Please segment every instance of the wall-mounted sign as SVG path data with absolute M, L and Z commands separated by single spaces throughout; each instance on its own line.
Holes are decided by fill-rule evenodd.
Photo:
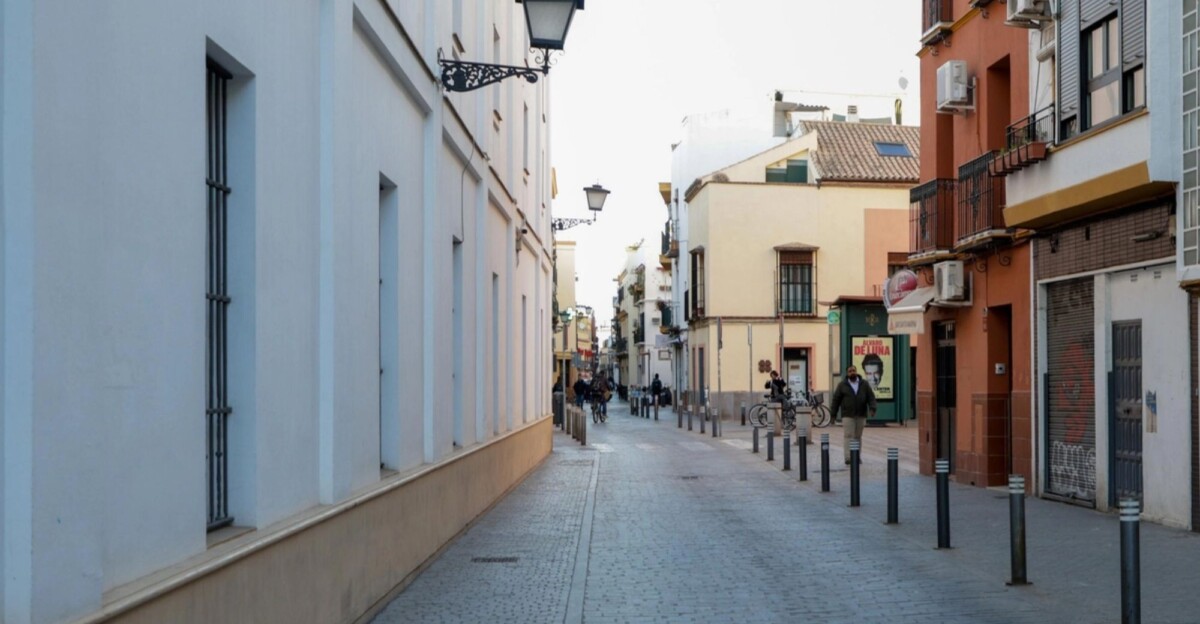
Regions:
M 881 336 L 877 337 L 851 337 L 851 364 L 855 365 L 860 375 L 869 382 L 878 400 L 890 400 L 894 398 L 894 386 L 893 382 L 895 371 L 893 364 L 894 338 L 890 336 Z
M 918 276 L 912 271 L 907 269 L 901 269 L 885 281 L 883 288 L 883 303 L 886 308 L 890 308 L 906 296 L 918 288 L 919 284 Z

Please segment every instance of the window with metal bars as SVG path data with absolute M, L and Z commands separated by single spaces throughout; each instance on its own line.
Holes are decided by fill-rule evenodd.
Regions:
M 228 186 L 227 89 L 232 75 L 209 58 L 207 65 L 207 143 L 208 167 L 206 180 L 207 194 L 207 282 L 206 291 L 207 313 L 206 382 L 207 389 L 206 410 L 207 435 L 206 448 L 208 492 L 207 513 L 207 526 L 210 531 L 232 524 L 228 501 L 228 419 L 232 412 L 228 397 L 228 311 L 231 300 L 228 293 L 227 248 L 228 238 L 228 198 L 232 189 Z
M 809 251 L 780 251 L 779 256 L 779 313 L 806 315 L 815 314 L 815 279 L 814 254 Z

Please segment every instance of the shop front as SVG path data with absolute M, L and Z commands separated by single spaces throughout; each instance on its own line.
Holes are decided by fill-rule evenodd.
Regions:
M 894 335 L 888 332 L 888 313 L 879 297 L 841 297 L 834 304 L 838 314 L 830 318 L 831 326 L 838 336 L 839 357 L 832 370 L 832 388 L 841 381 L 846 367 L 853 364 L 861 376 L 868 381 L 875 393 L 878 407 L 874 418 L 869 419 L 868 424 L 904 423 L 915 418 L 915 378 L 913 372 L 915 354 L 907 335 Z

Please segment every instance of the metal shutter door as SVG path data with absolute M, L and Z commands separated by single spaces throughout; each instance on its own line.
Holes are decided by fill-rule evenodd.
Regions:
M 1047 342 L 1048 356 L 1046 414 L 1048 465 L 1046 493 L 1094 504 L 1096 475 L 1093 299 L 1095 286 L 1091 277 L 1052 284 L 1047 289 Z

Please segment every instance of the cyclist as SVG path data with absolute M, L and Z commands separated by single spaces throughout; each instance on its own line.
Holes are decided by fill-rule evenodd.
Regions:
M 611 382 L 606 377 L 602 371 L 593 381 L 590 386 L 590 395 L 589 400 L 593 402 L 596 410 L 600 413 L 602 420 L 606 420 L 607 414 L 607 403 L 610 398 L 613 387 Z

